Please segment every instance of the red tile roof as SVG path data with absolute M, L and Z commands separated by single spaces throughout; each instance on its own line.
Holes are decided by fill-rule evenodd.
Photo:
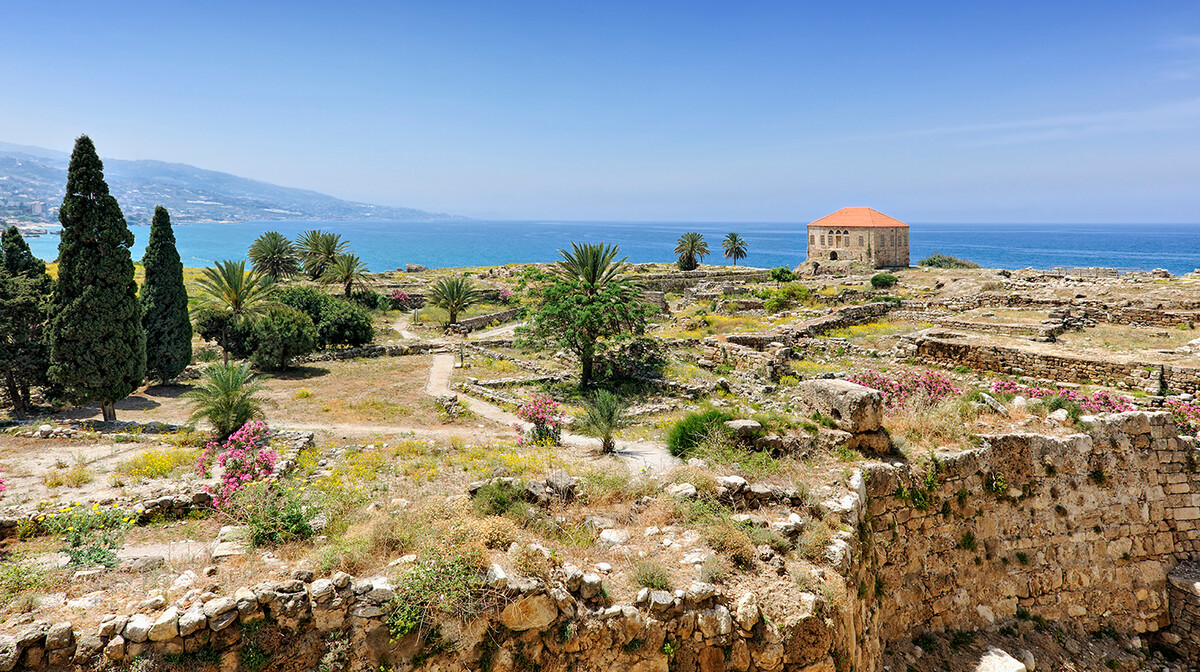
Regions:
M 908 225 L 871 208 L 861 207 L 850 207 L 841 209 L 831 214 L 812 222 L 807 226 L 832 227 L 844 227 L 848 228 L 861 227 L 901 227 L 908 228 Z

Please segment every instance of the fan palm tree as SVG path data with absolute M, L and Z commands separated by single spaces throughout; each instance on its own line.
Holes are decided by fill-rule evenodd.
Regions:
M 326 283 L 343 285 L 345 297 L 349 299 L 354 285 L 366 286 L 368 268 L 357 255 L 349 254 L 343 254 L 336 257 L 332 262 L 328 264 L 321 278 Z
M 246 272 L 244 260 L 226 260 L 216 263 L 212 268 L 206 268 L 197 283 L 200 289 L 197 298 L 197 310 L 219 313 L 229 318 L 228 324 L 237 324 L 248 318 L 263 313 L 270 303 L 273 287 L 270 278 L 254 270 Z M 228 350 L 224 360 L 228 362 Z
M 602 243 L 590 244 L 578 244 L 572 241 L 572 252 L 559 249 L 559 253 L 563 258 L 557 262 L 553 272 L 567 280 L 580 280 L 589 286 L 590 291 L 594 293 L 608 283 L 619 278 L 625 268 L 627 256 L 615 261 L 619 249 L 617 245 L 606 245 Z
M 444 309 L 449 313 L 449 324 L 456 324 L 458 314 L 479 303 L 482 297 L 480 292 L 466 276 L 456 276 L 443 278 L 434 283 L 430 289 L 427 299 L 431 305 Z
M 736 266 L 738 260 L 747 257 L 747 242 L 737 233 L 730 232 L 725 238 L 722 243 L 724 257 L 733 259 L 733 265 Z
M 217 435 L 223 440 L 250 420 L 263 417 L 262 401 L 254 396 L 264 388 L 252 373 L 248 364 L 234 364 L 224 363 L 211 365 L 204 371 L 199 387 L 183 395 L 194 408 L 189 421 L 208 420 Z
M 678 240 L 674 252 L 679 255 L 677 266 L 682 270 L 692 270 L 698 267 L 702 259 L 709 254 L 709 247 L 701 234 L 696 232 L 689 232 L 682 235 Z
M 323 274 L 327 266 L 347 250 L 348 244 L 342 240 L 340 234 L 318 230 L 311 230 L 303 233 L 297 241 L 299 247 L 305 273 L 313 280 L 319 279 Z
M 615 433 L 620 429 L 628 426 L 629 421 L 625 414 L 627 406 L 618 396 L 605 390 L 597 390 L 587 405 L 575 428 L 581 434 L 600 438 L 603 453 L 612 453 L 615 447 Z
M 274 231 L 268 231 L 260 235 L 249 248 L 248 256 L 253 263 L 254 270 L 269 277 L 273 282 L 295 275 L 300 272 L 300 261 L 295 247 L 291 241 L 278 232 Z

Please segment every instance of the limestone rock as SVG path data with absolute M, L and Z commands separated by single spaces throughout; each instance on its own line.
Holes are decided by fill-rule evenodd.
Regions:
M 70 622 L 61 622 L 53 625 L 47 630 L 45 648 L 49 650 L 60 649 L 66 648 L 71 646 L 74 640 L 72 625 Z
M 504 626 L 514 631 L 520 631 L 544 628 L 554 621 L 558 614 L 558 608 L 553 598 L 543 593 L 522 598 L 508 605 L 501 613 L 499 619 Z
M 131 617 L 125 627 L 122 634 L 127 641 L 137 643 L 148 641 L 149 631 L 153 623 L 149 617 L 143 614 L 136 614 Z
M 201 609 L 196 607 L 192 607 L 180 615 L 178 623 L 179 631 L 180 635 L 185 637 L 203 628 L 207 625 L 207 618 Z
M 151 626 L 148 632 L 148 637 L 150 641 L 161 642 L 169 640 L 179 636 L 179 629 L 178 625 L 179 615 L 178 609 L 174 607 L 170 607 L 159 616 Z
M 991 646 L 982 656 L 974 669 L 977 672 L 1027 672 L 1027 667 L 1021 662 L 1014 658 L 1006 652 L 1000 649 Z
M 630 538 L 630 534 L 628 531 L 619 529 L 604 529 L 599 536 L 599 540 L 603 543 L 614 545 L 620 545 L 628 542 Z
M 833 420 L 839 429 L 852 433 L 872 432 L 880 429 L 883 416 L 883 406 L 882 395 L 876 390 L 842 380 L 834 379 L 815 379 L 801 382 L 799 386 L 802 400 L 807 407 Z
M 753 437 L 756 433 L 762 429 L 762 425 L 758 421 L 747 419 L 737 419 L 728 421 L 724 423 L 726 427 L 733 431 L 738 437 Z
M 697 488 L 693 485 L 689 483 L 678 483 L 667 487 L 666 492 L 673 497 L 680 499 L 691 499 L 696 497 L 697 493 Z
M 737 602 L 734 614 L 734 618 L 739 626 L 746 631 L 751 630 L 758 621 L 760 616 L 760 612 L 757 599 L 753 592 L 747 592 Z
M 15 637 L 8 635 L 0 635 L 0 672 L 9 672 L 14 669 L 17 663 L 19 655 L 19 649 Z

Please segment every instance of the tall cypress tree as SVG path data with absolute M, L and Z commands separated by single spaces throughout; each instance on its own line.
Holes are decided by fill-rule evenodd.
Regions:
M 146 337 L 147 375 L 166 383 L 178 376 L 191 361 L 192 351 L 191 346 L 192 330 L 188 312 L 188 299 L 183 280 L 183 267 L 177 250 L 168 210 L 157 205 L 152 222 L 148 245 L 142 261 L 145 271 L 145 279 L 140 296 L 143 309 L 142 323 Z
M 28 412 L 31 405 L 30 388 L 35 385 L 45 385 L 47 381 L 48 353 L 45 331 L 53 282 L 45 271 L 45 264 L 33 255 L 17 228 L 11 227 L 0 236 L 0 353 L 0 372 L 6 392 L 17 416 L 22 417 Z
M 145 340 L 130 249 L 134 241 L 115 197 L 110 194 L 103 175 L 103 165 L 90 138 L 85 135 L 77 138 L 69 165 L 66 191 L 59 217 L 63 228 L 59 250 L 59 273 L 53 298 L 50 326 L 50 379 L 63 387 L 64 397 L 75 403 L 100 401 L 105 422 L 115 421 L 115 402 L 133 392 L 144 380 L 146 364 Z

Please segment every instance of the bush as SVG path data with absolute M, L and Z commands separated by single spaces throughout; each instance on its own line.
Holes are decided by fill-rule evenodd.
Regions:
M 790 282 L 795 279 L 795 274 L 788 267 L 779 267 L 771 270 L 768 276 L 771 281 L 782 283 Z
M 341 345 L 354 347 L 370 343 L 374 338 L 374 329 L 370 315 L 360 307 L 341 300 L 331 299 L 331 303 L 322 313 L 321 319 L 317 326 L 319 347 L 337 346 Z
M 193 422 L 203 419 L 207 419 L 219 437 L 223 439 L 252 419 L 262 416 L 261 403 L 255 396 L 263 387 L 250 371 L 249 366 L 231 363 L 210 365 L 203 373 L 201 386 L 183 395 L 195 408 L 189 420 Z
M 251 483 L 240 489 L 230 498 L 226 500 L 222 513 L 248 527 L 250 542 L 255 546 L 270 545 L 311 538 L 315 532 L 310 521 L 317 513 L 302 500 L 296 488 L 278 480 L 260 480 Z
M 933 267 L 947 269 L 962 269 L 979 268 L 978 264 L 974 262 L 952 256 L 939 253 L 934 254 L 917 262 L 919 266 Z
M 771 296 L 765 300 L 763 306 L 766 311 L 773 314 L 785 310 L 789 304 L 788 300 L 780 296 L 774 295 L 776 296 Z
M 890 288 L 897 284 L 898 278 L 892 274 L 886 273 L 880 273 L 871 277 L 870 280 L 872 287 L 876 289 L 885 289 Z
M 310 317 L 302 311 L 282 305 L 270 307 L 265 315 L 256 321 L 253 328 L 253 351 L 251 358 L 254 364 L 260 368 L 270 370 L 283 370 L 289 366 L 291 359 L 309 354 L 316 347 L 317 331 Z
M 653 590 L 671 591 L 671 586 L 670 570 L 663 564 L 655 560 L 643 560 L 634 566 L 634 584 Z
M 482 515 L 487 516 L 522 515 L 527 508 L 524 499 L 524 489 L 519 482 L 497 481 L 484 484 L 474 495 L 473 501 L 476 510 Z
M 798 282 L 788 282 L 775 290 L 773 294 L 789 301 L 798 302 L 803 302 L 807 301 L 811 298 L 812 294 L 811 290 L 803 284 Z
M 326 307 L 333 302 L 334 298 L 323 292 L 310 287 L 289 287 L 277 291 L 274 298 L 278 303 L 301 311 L 308 315 L 314 324 L 318 324 Z
M 391 612 L 387 620 L 388 631 L 393 641 L 400 639 L 424 626 L 433 626 L 439 621 L 455 618 L 465 621 L 485 610 L 490 604 L 491 593 L 485 589 L 474 560 L 456 554 L 445 557 L 425 560 L 411 567 L 399 577 Z
M 252 348 L 253 319 L 245 317 L 238 318 L 211 307 L 205 306 L 197 310 L 193 317 L 193 325 L 196 332 L 206 341 L 215 342 L 230 356 L 236 359 L 243 359 L 250 355 Z
M 534 425 L 527 434 L 520 426 L 516 427 L 519 435 L 518 440 L 518 445 L 530 444 L 544 446 L 551 446 L 558 445 L 561 435 L 562 426 L 565 419 L 561 411 L 561 404 L 544 394 L 536 394 L 518 408 L 515 414 L 521 419 Z
M 361 289 L 351 293 L 349 300 L 355 304 L 360 306 L 368 310 L 374 310 L 385 311 L 391 308 L 391 301 L 386 297 L 378 292 L 368 289 Z
M 667 438 L 668 448 L 672 455 L 682 458 L 686 458 L 689 452 L 707 438 L 713 432 L 727 431 L 723 423 L 733 419 L 732 415 L 716 409 L 706 411 L 690 413 L 675 424 L 670 431 Z
M 95 503 L 90 506 L 80 504 L 66 506 L 43 516 L 39 516 L 38 521 L 50 534 L 60 538 L 63 544 L 60 550 L 69 556 L 69 565 L 76 566 L 102 565 L 114 568 L 118 563 L 116 552 L 121 549 L 126 534 L 135 522 L 125 511 L 114 507 L 104 508 Z
M 479 538 L 488 549 L 507 549 L 517 539 L 517 526 L 513 521 L 507 518 L 498 516 L 490 516 L 480 521 L 478 528 Z
M 621 381 L 644 377 L 660 377 L 667 364 L 666 348 L 659 340 L 645 336 L 619 339 L 602 344 L 595 356 L 593 366 L 593 379 L 600 381 Z
M 225 513 L 226 509 L 234 506 L 233 499 L 238 492 L 252 482 L 269 478 L 279 457 L 269 444 L 270 430 L 264 422 L 252 421 L 245 424 L 222 444 L 209 442 L 197 461 L 196 470 L 199 475 L 207 475 L 214 463 L 223 468 L 222 481 L 215 489 L 207 489 L 213 498 L 213 505 L 220 512 Z

